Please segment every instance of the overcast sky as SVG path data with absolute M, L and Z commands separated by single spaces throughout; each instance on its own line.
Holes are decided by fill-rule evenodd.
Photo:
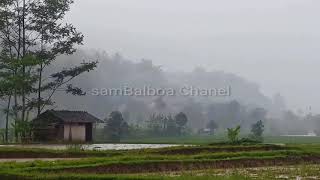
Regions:
M 153 60 L 156 64 L 163 65 L 167 70 L 174 71 L 178 70 L 190 71 L 197 66 L 205 67 L 211 70 L 221 70 L 237 74 L 261 85 L 262 92 L 268 96 L 278 92 L 285 96 L 289 106 L 295 109 L 300 108 L 305 110 L 307 106 L 312 106 L 314 112 L 320 112 L 320 82 L 319 78 L 320 56 L 320 0 L 315 0 L 76 0 L 67 19 L 75 25 L 85 36 L 85 47 L 105 50 L 110 53 L 119 52 L 128 58 L 139 59 L 144 58 Z

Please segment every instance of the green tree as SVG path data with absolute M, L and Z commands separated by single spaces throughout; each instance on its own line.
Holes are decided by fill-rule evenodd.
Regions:
M 179 113 L 175 116 L 175 119 L 177 126 L 178 124 L 179 135 L 182 135 L 183 131 L 183 129 L 186 125 L 188 121 L 187 115 L 185 113 L 181 112 Z
M 9 123 L 10 110 L 12 97 L 12 92 L 14 89 L 14 85 L 12 79 L 11 79 L 13 74 L 11 71 L 3 66 L 2 67 L 1 60 L 0 61 L 0 100 L 5 101 L 7 101 L 7 105 L 5 109 L 3 109 L 5 114 L 5 121 L 4 142 L 7 143 L 8 143 L 8 139 Z
M 5 129 L 0 129 L 0 142 L 5 142 Z
M 177 135 L 177 129 L 178 131 L 177 126 L 177 125 L 175 121 L 171 115 L 169 115 L 165 118 L 167 119 L 166 134 L 169 136 L 173 136 Z
M 31 140 L 31 134 L 32 126 L 31 122 L 18 120 L 13 124 L 12 125 L 12 126 L 15 132 L 21 141 L 21 142 L 26 143 L 30 142 Z
M 239 136 L 241 127 L 239 126 L 238 126 L 234 128 L 228 128 L 227 130 L 228 138 L 231 143 L 237 143 L 239 140 Z
M 150 132 L 151 135 L 156 136 L 161 136 L 166 128 L 167 128 L 167 123 L 168 119 L 163 115 L 161 114 L 157 114 L 153 113 L 149 118 L 148 122 L 148 128 Z
M 125 121 L 121 124 L 120 132 L 120 136 L 122 137 L 126 137 L 129 136 L 130 132 L 130 128 L 129 124 Z
M 0 91 L 7 102 L 14 115 L 13 119 L 23 121 L 27 121 L 30 112 L 35 112 L 38 116 L 46 107 L 54 104 L 53 99 L 54 94 L 58 91 L 64 91 L 73 95 L 86 95 L 81 89 L 70 84 L 73 79 L 83 73 L 92 70 L 96 67 L 97 62 L 84 62 L 77 66 L 68 68 L 66 67 L 62 70 L 53 74 L 48 77 L 44 77 L 58 56 L 63 55 L 70 55 L 76 51 L 75 46 L 83 43 L 83 35 L 77 31 L 73 24 L 64 23 L 65 14 L 69 9 L 74 0 L 2 0 L 0 6 L 0 41 L 1 45 L 0 50 L 0 79 L 6 86 L 0 86 Z
M 259 121 L 253 124 L 252 123 L 251 130 L 251 138 L 255 140 L 262 141 L 263 139 L 264 125 L 262 120 L 259 120 Z
M 106 137 L 106 139 L 110 140 L 113 142 L 120 142 L 121 138 L 128 134 L 129 127 L 127 123 L 124 120 L 121 112 L 117 111 L 112 111 L 114 112 L 111 112 L 104 128 Z

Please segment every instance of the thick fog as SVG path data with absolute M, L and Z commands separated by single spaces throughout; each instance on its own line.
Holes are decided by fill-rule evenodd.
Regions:
M 111 112 L 117 110 L 123 113 L 124 118 L 131 127 L 140 126 L 147 129 L 156 117 L 164 116 L 169 117 L 183 111 L 188 118 L 187 127 L 194 132 L 199 132 L 213 123 L 222 131 L 239 124 L 248 133 L 252 124 L 261 119 L 266 125 L 266 133 L 274 135 L 298 134 L 303 135 L 315 133 L 319 134 L 320 110 L 318 89 L 320 88 L 317 78 L 320 54 L 320 24 L 316 18 L 320 16 L 320 1 L 302 0 L 277 0 L 259 1 L 255 0 L 229 1 L 205 0 L 199 1 L 183 0 L 133 0 L 77 0 L 73 5 L 65 20 L 73 24 L 85 37 L 84 45 L 78 47 L 78 51 L 70 56 L 61 55 L 42 73 L 46 78 L 42 81 L 48 81 L 51 74 L 87 61 L 99 61 L 97 68 L 74 79 L 71 83 L 87 92 L 86 96 L 73 96 L 60 90 L 53 96 L 54 105 L 45 109 L 58 109 L 87 111 L 102 119 L 106 119 Z M 171 89 L 179 93 L 160 95 L 109 95 L 102 89 L 122 89 L 125 87 L 143 89 L 147 86 L 162 89 Z M 181 96 L 181 89 L 192 87 L 209 90 L 222 88 L 227 92 L 225 96 L 207 95 L 194 95 Z M 0 127 L 4 127 L 5 114 L 0 111 Z M 0 102 L 1 109 L 6 107 L 6 102 L 4 98 Z M 36 113 L 32 111 L 29 115 L 34 117 Z
M 273 94 L 279 93 L 284 96 L 289 107 L 294 110 L 300 109 L 306 111 L 307 107 L 311 106 L 313 112 L 320 112 L 320 106 L 318 102 L 320 98 L 318 91 L 320 85 L 317 79 L 320 55 L 320 23 L 318 19 L 320 15 L 320 1 L 314 0 L 266 0 L 262 1 L 252 0 L 203 0 L 199 1 L 193 0 L 106 0 L 76 0 L 66 21 L 73 23 L 85 36 L 85 48 L 104 49 L 109 53 L 119 52 L 130 59 L 138 60 L 142 58 L 152 59 L 155 65 L 162 65 L 163 69 L 173 72 L 180 71 L 191 71 L 197 66 L 201 66 L 211 70 L 223 71 L 236 74 L 249 80 L 258 83 L 262 92 L 271 98 Z

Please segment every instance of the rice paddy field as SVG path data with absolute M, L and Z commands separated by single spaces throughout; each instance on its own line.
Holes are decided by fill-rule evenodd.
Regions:
M 209 136 L 197 136 L 175 137 L 170 137 L 148 138 L 142 138 L 126 139 L 121 142 L 126 143 L 141 143 L 146 144 L 144 143 L 150 144 L 154 143 L 157 144 L 161 143 L 166 144 L 199 144 L 197 145 L 204 144 L 209 144 L 215 142 L 221 142 L 226 141 L 228 140 L 225 134 L 217 134 L 219 135 Z M 264 143 L 281 144 L 320 144 L 320 136 L 300 136 L 296 135 L 298 136 L 268 136 L 264 137 Z M 245 135 L 242 137 L 246 137 Z
M 120 150 L 92 150 L 70 149 L 59 150 L 53 149 L 10 147 L 4 146 L 0 147 L 0 179 L 182 179 L 235 179 L 233 180 L 245 179 L 320 179 L 320 143 L 310 143 L 311 139 L 308 143 L 289 143 L 269 144 L 251 144 L 235 145 L 214 143 L 210 145 L 206 144 L 195 144 L 191 146 L 179 146 L 159 148 Z M 17 161 L 17 159 L 21 160 L 26 159 L 26 161 Z

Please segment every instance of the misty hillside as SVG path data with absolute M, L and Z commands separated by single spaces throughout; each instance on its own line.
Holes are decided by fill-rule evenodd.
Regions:
M 256 107 L 261 107 L 267 109 L 271 106 L 271 100 L 264 96 L 260 91 L 258 85 L 234 74 L 220 71 L 209 72 L 202 68 L 196 68 L 191 72 L 165 72 L 160 66 L 156 65 L 150 60 L 135 61 L 127 59 L 119 54 L 109 55 L 104 52 L 82 50 L 71 56 L 63 56 L 59 58 L 58 65 L 52 67 L 52 72 L 56 69 L 60 69 L 67 64 L 78 64 L 84 61 L 93 60 L 98 60 L 99 62 L 97 69 L 76 79 L 73 84 L 83 88 L 88 94 L 83 97 L 78 97 L 62 94 L 56 95 L 55 99 L 57 103 L 55 108 L 60 109 L 87 110 L 101 118 L 105 118 L 112 110 L 119 110 L 125 113 L 129 122 L 133 123 L 145 121 L 152 113 L 176 113 L 182 111 L 194 112 L 190 114 L 191 118 L 190 125 L 196 128 L 202 128 L 208 120 L 205 114 L 209 105 L 216 103 L 230 102 L 234 100 L 238 101 L 240 104 L 246 108 L 252 109 Z M 145 86 L 150 86 L 156 88 L 171 88 L 178 89 L 186 85 L 201 88 L 218 88 L 231 87 L 231 96 L 224 97 L 182 96 L 147 97 L 121 96 L 93 96 L 91 92 L 94 88 L 98 89 L 107 88 L 120 88 L 124 85 L 137 88 L 142 88 Z

